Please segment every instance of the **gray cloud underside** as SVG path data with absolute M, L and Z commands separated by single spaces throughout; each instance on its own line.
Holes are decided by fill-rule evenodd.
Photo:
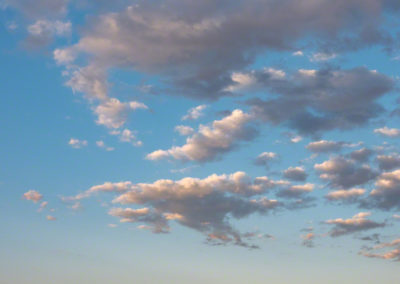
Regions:
M 170 0 L 146 2 L 116 12 L 94 17 L 86 27 L 78 43 L 64 49 L 75 56 L 89 54 L 91 63 L 109 68 L 129 68 L 149 74 L 161 75 L 169 84 L 170 92 L 195 97 L 212 99 L 232 94 L 225 89 L 233 83 L 230 73 L 242 70 L 253 62 L 257 56 L 269 50 L 297 50 L 297 42 L 311 37 L 317 39 L 312 41 L 327 52 L 350 50 L 378 44 L 391 49 L 395 41 L 384 27 L 386 13 L 398 13 L 399 6 L 395 0 L 374 0 L 364 1 L 356 0 L 324 1 L 316 2 L 308 0 L 277 1 L 273 0 L 261 1 L 187 1 Z

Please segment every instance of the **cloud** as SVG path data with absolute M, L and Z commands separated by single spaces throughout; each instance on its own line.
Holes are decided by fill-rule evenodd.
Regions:
M 240 233 L 230 224 L 229 219 L 241 219 L 255 213 L 264 215 L 281 206 L 279 202 L 265 197 L 265 193 L 280 184 L 264 176 L 253 179 L 243 172 L 238 172 L 228 175 L 218 175 L 214 174 L 202 179 L 187 177 L 176 181 L 163 179 L 150 183 L 142 183 L 134 184 L 130 182 L 110 183 L 94 186 L 85 192 L 69 199 L 75 200 L 89 197 L 93 194 L 100 192 L 111 192 L 119 195 L 113 200 L 114 204 L 141 206 L 137 208 L 112 208 L 108 214 L 119 218 L 121 222 L 141 223 L 147 228 L 156 233 L 165 233 L 170 231 L 169 222 L 174 221 L 182 225 L 198 231 L 217 242 L 228 243 L 250 247 L 248 243 L 243 240 L 248 237 L 244 233 Z
M 356 150 L 352 152 L 349 154 L 350 158 L 356 161 L 361 162 L 367 162 L 370 157 L 370 156 L 374 154 L 374 151 L 367 148 L 361 148 L 363 149 Z
M 179 134 L 183 136 L 187 136 L 192 134 L 194 133 L 194 129 L 188 126 L 180 125 L 179 125 L 175 127 L 174 130 L 179 133 Z
M 386 125 L 385 127 L 376 129 L 374 129 L 374 133 L 376 133 L 387 137 L 394 138 L 399 137 L 400 135 L 400 129 L 394 128 L 388 128 Z
M 118 193 L 125 192 L 133 188 L 133 184 L 129 181 L 125 181 L 123 182 L 112 183 L 110 182 L 106 182 L 100 185 L 93 186 L 84 192 L 76 195 L 72 197 L 63 197 L 62 200 L 67 202 L 76 201 L 86 198 L 87 198 L 95 194 L 102 192 L 114 193 Z
M 21 12 L 25 17 L 30 18 L 36 18 L 36 19 L 45 17 L 52 18 L 56 18 L 64 15 L 67 11 L 67 6 L 70 0 L 3 0 L 2 4 L 6 7 L 10 7 L 15 9 Z
M 278 155 L 276 153 L 270 152 L 264 152 L 260 154 L 259 154 L 255 160 L 254 163 L 255 165 L 269 167 L 270 162 L 278 159 Z
M 361 251 L 360 254 L 367 257 L 372 258 L 378 258 L 383 259 L 400 261 L 400 239 L 396 239 L 392 241 L 387 243 L 381 243 L 375 246 L 367 251 Z M 392 250 L 385 252 L 378 253 L 374 252 L 370 252 L 372 251 L 381 250 L 386 248 L 392 248 Z
M 299 185 L 292 185 L 279 191 L 277 194 L 277 196 L 285 198 L 300 198 L 314 190 L 314 184 L 308 183 L 307 184 Z
M 314 62 L 327 61 L 331 60 L 337 57 L 337 54 L 332 53 L 328 53 L 318 52 L 319 53 L 315 53 L 310 57 L 310 61 Z
M 54 216 L 48 215 L 47 214 L 46 219 L 50 221 L 55 221 L 56 219 Z
M 352 188 L 354 189 L 344 190 L 338 190 L 329 192 L 325 197 L 327 199 L 331 201 L 336 201 L 347 202 L 352 203 L 365 193 L 366 191 L 365 189 L 357 188 Z
M 376 158 L 377 161 L 380 169 L 386 171 L 394 169 L 400 167 L 400 155 L 396 154 L 391 154 L 393 155 L 378 155 Z
M 317 141 L 311 142 L 305 147 L 312 152 L 317 153 L 337 152 L 340 151 L 345 144 L 344 142 L 329 141 L 325 140 L 319 140 L 321 141 Z
M 336 237 L 363 231 L 369 230 L 386 226 L 386 224 L 373 221 L 366 218 L 367 216 L 372 215 L 368 212 L 361 212 L 348 219 L 343 219 L 341 218 L 330 220 L 325 221 L 325 223 L 334 226 L 328 234 L 332 237 Z
M 132 145 L 136 147 L 140 147 L 143 145 L 142 141 L 138 140 L 133 132 L 134 131 L 132 131 L 128 129 L 125 129 L 121 131 L 119 130 L 113 130 L 110 134 L 114 135 L 118 135 L 121 142 L 132 143 Z
M 100 140 L 98 141 L 96 141 L 96 145 L 100 148 L 102 148 L 106 150 L 107 151 L 113 151 L 115 150 L 114 147 L 110 147 L 106 146 L 107 145 L 103 142 L 105 141 Z
M 204 111 L 207 107 L 207 105 L 200 105 L 195 107 L 194 107 L 188 110 L 187 114 L 181 118 L 183 119 L 181 120 L 196 120 L 198 119 L 204 115 Z
M 400 170 L 396 170 L 391 172 L 385 172 L 379 175 L 376 180 L 375 185 L 375 189 L 372 190 L 368 199 L 364 201 L 363 206 L 373 208 L 378 208 L 386 210 L 393 209 L 400 209 Z
M 337 187 L 347 189 L 355 186 L 362 185 L 374 179 L 377 175 L 377 173 L 367 165 L 359 165 L 353 160 L 346 159 L 340 156 L 336 156 L 322 163 L 314 165 L 314 169 L 320 173 L 320 178 L 329 181 L 331 187 Z
M 314 240 L 316 236 L 314 232 L 312 231 L 313 229 L 311 228 L 311 231 L 304 235 L 301 235 L 302 240 L 303 238 L 302 245 L 309 248 L 315 247 L 314 246 Z
M 42 201 L 38 210 L 38 212 L 41 212 L 42 211 L 47 207 L 48 203 L 47 201 L 43 201 L 43 203 Z
M 29 190 L 29 191 L 23 194 L 23 198 L 27 200 L 34 201 L 32 202 L 36 203 L 42 199 L 43 197 L 44 196 L 37 191 L 35 190 Z
M 294 181 L 304 181 L 306 180 L 308 175 L 304 169 L 303 167 L 290 167 L 283 172 L 283 177 Z
M 86 140 L 81 140 L 74 138 L 70 138 L 69 142 L 68 143 L 72 148 L 79 149 L 83 147 L 86 147 L 88 145 L 88 141 Z
M 296 51 L 291 54 L 294 56 L 304 56 L 304 53 L 301 51 Z
M 47 44 L 54 37 L 63 37 L 71 35 L 71 29 L 72 25 L 70 21 L 64 22 L 58 20 L 54 21 L 45 20 L 41 19 L 28 26 L 27 30 L 29 34 L 27 41 L 30 44 L 36 45 L 40 45 Z
M 198 132 L 187 138 L 186 143 L 182 146 L 176 146 L 166 150 L 157 150 L 145 156 L 149 160 L 158 160 L 168 158 L 184 161 L 193 161 L 204 162 L 213 160 L 217 158 L 222 154 L 231 150 L 238 145 L 238 141 L 248 141 L 254 138 L 258 131 L 248 124 L 252 121 L 252 117 L 248 114 L 238 109 L 236 109 L 229 115 L 220 120 L 214 120 L 211 126 L 200 125 Z
M 118 99 L 114 98 L 110 98 L 110 99 L 102 103 L 95 108 L 94 112 L 98 115 L 97 124 L 104 125 L 108 128 L 112 128 L 116 129 L 121 127 L 125 124 L 129 112 L 138 109 L 149 109 L 146 105 L 142 103 L 134 101 L 122 103 Z
M 398 11 L 399 7 L 393 0 L 361 1 L 357 0 L 334 2 L 326 0 L 316 3 L 311 3 L 307 0 L 273 1 L 241 1 L 233 3 L 225 0 L 198 3 L 194 1 L 183 2 L 175 0 L 167 0 L 141 4 L 93 17 L 77 43 L 66 48 L 83 55 L 88 55 L 95 64 L 101 64 L 107 68 L 128 68 L 141 72 L 165 78 L 171 87 L 166 89 L 169 93 L 201 98 L 213 99 L 231 94 L 225 89 L 232 84 L 231 74 L 252 64 L 257 56 L 271 50 L 294 52 L 298 50 L 297 43 L 304 42 L 312 44 L 320 54 L 336 54 L 344 51 L 379 45 L 390 49 L 394 42 L 392 35 L 386 28 L 384 15 Z M 357 20 L 353 17 L 357 10 Z
M 120 218 L 120 222 L 124 223 L 129 222 L 131 223 L 138 222 L 149 224 L 151 225 L 147 227 L 150 227 L 154 233 L 165 233 L 169 232 L 169 228 L 167 220 L 168 219 L 156 212 L 152 212 L 147 208 L 134 209 L 130 208 L 113 208 L 109 210 L 109 215 Z
M 252 113 L 261 120 L 272 125 L 282 125 L 295 130 L 302 135 L 318 136 L 322 132 L 337 129 L 350 129 L 366 125 L 371 119 L 376 117 L 383 112 L 383 107 L 378 103 L 378 99 L 393 89 L 394 84 L 392 79 L 375 71 L 362 67 L 345 70 L 334 68 L 328 68 L 305 73 L 302 69 L 291 73 L 284 78 L 277 80 L 261 72 L 253 73 L 261 89 L 276 95 L 272 97 L 250 99 L 246 103 L 252 106 Z
M 106 79 L 106 72 L 103 68 L 93 65 L 89 65 L 89 66 L 77 69 L 73 71 L 70 78 L 66 83 L 67 86 L 71 87 L 74 92 L 80 92 L 85 94 L 86 98 L 90 101 L 95 100 L 106 101 L 108 98 L 107 90 L 108 92 L 108 85 Z M 66 50 L 62 50 L 56 49 L 54 52 L 54 58 L 58 64 L 64 64 L 69 62 L 74 59 L 74 55 Z

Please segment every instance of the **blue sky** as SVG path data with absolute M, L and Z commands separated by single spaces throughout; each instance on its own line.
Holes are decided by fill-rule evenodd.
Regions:
M 400 70 L 399 23 L 400 4 L 395 0 L 299 1 L 175 1 L 84 1 L 62 0 L 1 0 L 0 5 L 1 102 L 0 107 L 1 206 L 0 277 L 1 283 L 246 283 L 398 283 L 398 262 L 400 258 L 400 140 L 398 83 Z

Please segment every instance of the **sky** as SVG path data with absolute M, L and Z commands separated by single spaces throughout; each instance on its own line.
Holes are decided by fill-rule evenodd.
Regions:
M 0 282 L 5 284 L 128 283 L 268 283 L 272 284 L 311 283 L 399 283 L 400 239 L 400 98 L 399 94 L 400 50 L 400 2 L 396 0 L 238 0 L 93 1 L 57 0 L 0 0 L 0 161 Z

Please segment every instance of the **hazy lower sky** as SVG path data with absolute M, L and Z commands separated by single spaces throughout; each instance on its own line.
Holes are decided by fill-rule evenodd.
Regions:
M 318 284 L 323 283 L 400 283 L 400 123 L 399 73 L 400 69 L 400 2 L 396 0 L 218 0 L 114 1 L 92 0 L 0 0 L 0 161 L 0 280 L 1 284 L 218 283 Z

